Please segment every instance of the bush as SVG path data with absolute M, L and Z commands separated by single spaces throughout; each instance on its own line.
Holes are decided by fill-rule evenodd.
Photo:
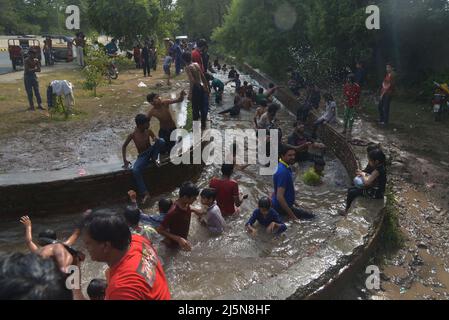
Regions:
M 104 80 L 104 76 L 108 71 L 108 66 L 110 62 L 108 57 L 104 51 L 100 50 L 94 50 L 88 47 L 85 62 L 86 60 L 86 66 L 83 70 L 83 74 L 86 80 L 83 83 L 83 89 L 94 91 L 94 96 L 96 96 L 96 91 L 98 87 L 102 84 Z

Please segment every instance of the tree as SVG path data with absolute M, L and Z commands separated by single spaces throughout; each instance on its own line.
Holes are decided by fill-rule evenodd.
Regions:
M 214 29 L 222 25 L 224 21 L 225 14 L 227 13 L 231 0 L 222 0 L 218 1 L 208 0 L 178 0 L 177 3 L 178 8 L 182 11 L 183 15 L 181 23 L 181 28 L 182 32 L 195 39 L 204 38 L 209 40 Z
M 116 38 L 120 39 L 129 47 L 138 36 L 147 36 L 154 35 L 158 24 L 161 13 L 161 2 L 157 0 L 89 0 L 89 19 L 93 27 L 99 31 Z

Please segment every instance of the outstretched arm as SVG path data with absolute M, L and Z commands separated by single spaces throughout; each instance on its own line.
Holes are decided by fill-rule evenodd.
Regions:
M 25 216 L 21 217 L 20 221 L 25 227 L 25 236 L 26 244 L 28 248 L 32 253 L 36 253 L 39 249 L 39 247 L 33 242 L 32 237 L 32 224 L 31 220 L 28 216 Z
M 81 234 L 81 231 L 78 227 L 73 233 L 64 243 L 64 245 L 69 246 L 69 247 L 75 245 L 73 244 L 77 241 Z
M 129 135 L 122 147 L 122 153 L 124 165 L 123 167 L 126 169 L 130 167 L 129 166 L 132 164 L 127 160 L 126 154 L 127 148 L 130 143 L 132 140 L 132 135 Z
M 168 100 L 165 102 L 167 106 L 168 105 L 175 104 L 183 102 L 185 98 L 186 94 L 187 93 L 183 90 L 180 94 L 180 97 L 177 99 L 172 100 Z

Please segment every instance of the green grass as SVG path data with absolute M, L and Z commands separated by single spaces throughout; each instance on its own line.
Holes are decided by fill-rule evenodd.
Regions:
M 399 250 L 404 247 L 405 241 L 399 222 L 399 214 L 398 205 L 391 186 L 387 187 L 386 195 L 387 201 L 386 200 L 385 214 L 379 241 L 374 255 L 372 258 L 372 262 L 376 264 L 384 264 L 386 259 L 390 258 Z
M 0 101 L 6 101 L 7 99 L 7 97 L 3 96 L 0 95 Z

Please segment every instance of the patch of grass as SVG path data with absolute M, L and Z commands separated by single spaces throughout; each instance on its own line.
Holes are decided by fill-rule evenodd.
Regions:
M 0 95 L 0 101 L 6 101 L 7 99 L 7 97 Z
M 385 215 L 378 245 L 373 260 L 377 264 L 384 264 L 385 260 L 392 256 L 405 245 L 404 237 L 399 222 L 399 214 L 398 205 L 391 186 L 388 186 L 386 192 L 386 198 L 387 198 L 385 210 Z

